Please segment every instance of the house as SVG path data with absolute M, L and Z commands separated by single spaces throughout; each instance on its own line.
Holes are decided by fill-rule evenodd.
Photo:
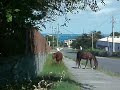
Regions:
M 113 39 L 112 36 L 110 36 L 108 37 L 102 38 L 98 40 L 96 44 L 96 48 L 99 48 L 104 49 L 109 52 L 116 52 L 120 51 L 120 37 L 115 36 Z
M 68 47 L 70 48 L 73 41 L 74 40 L 76 39 L 67 39 L 69 40 L 64 40 L 64 44 Z

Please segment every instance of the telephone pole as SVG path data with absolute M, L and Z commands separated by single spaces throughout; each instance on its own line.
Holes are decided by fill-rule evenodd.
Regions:
M 52 38 L 52 46 L 54 49 L 54 36 L 53 29 L 53 25 L 52 28 L 52 35 L 53 33 Z
M 93 31 L 92 33 L 92 51 L 93 49 Z
M 112 52 L 115 52 L 115 48 L 114 39 L 114 26 L 115 20 L 114 22 L 114 17 L 112 15 Z
M 59 41 L 58 43 L 59 35 L 59 24 L 58 22 L 58 26 L 57 35 L 57 47 L 59 47 L 59 43 L 58 45 Z

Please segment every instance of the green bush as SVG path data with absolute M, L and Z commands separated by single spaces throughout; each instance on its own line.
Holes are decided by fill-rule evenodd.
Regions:
M 119 57 L 120 57 L 120 52 L 113 52 L 112 56 Z
M 98 54 L 98 56 L 104 57 L 108 56 L 108 53 L 105 51 L 100 51 Z
M 85 50 L 88 51 L 92 53 L 92 54 L 96 56 L 100 56 L 103 57 L 108 56 L 108 52 L 103 50 L 97 49 L 92 49 L 94 50 L 90 49 Z

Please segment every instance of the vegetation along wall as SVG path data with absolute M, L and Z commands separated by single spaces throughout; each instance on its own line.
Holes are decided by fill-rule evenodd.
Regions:
M 42 70 L 42 68 L 46 59 L 47 54 L 51 49 L 48 45 L 46 39 L 41 35 L 39 31 L 34 28 L 32 28 L 26 36 L 27 37 L 26 39 L 26 43 L 25 41 L 26 45 L 26 54 L 13 56 L 5 57 L 0 57 L 0 84 L 4 82 L 6 83 L 7 82 L 13 80 L 13 81 L 17 80 L 22 81 L 25 79 L 33 79 L 37 76 L 39 75 Z

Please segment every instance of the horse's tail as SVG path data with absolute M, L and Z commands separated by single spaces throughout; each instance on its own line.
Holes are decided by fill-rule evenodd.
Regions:
M 97 69 L 98 67 L 98 62 L 95 56 L 93 54 L 94 62 L 94 69 Z

